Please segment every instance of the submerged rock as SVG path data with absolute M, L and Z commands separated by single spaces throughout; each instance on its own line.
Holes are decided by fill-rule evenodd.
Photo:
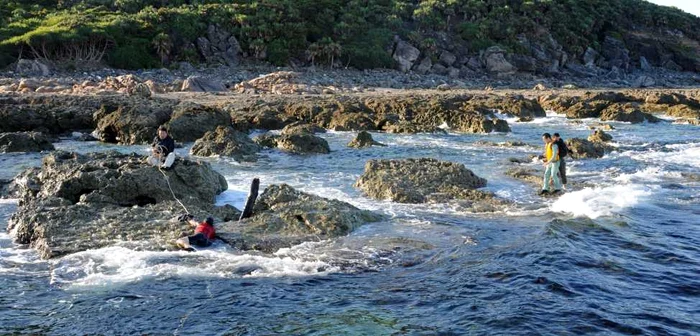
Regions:
M 421 159 L 387 160 L 370 160 L 365 166 L 365 171 L 354 185 L 359 188 L 367 195 L 372 198 L 382 200 L 389 200 L 401 203 L 424 203 L 433 200 L 443 201 L 453 199 L 480 200 L 486 200 L 494 198 L 492 194 L 474 189 L 485 187 L 488 181 L 476 175 L 461 164 L 426 158 Z
M 608 152 L 613 148 L 601 142 L 592 142 L 588 140 L 577 138 L 571 138 L 566 141 L 566 144 L 569 151 L 569 156 L 574 159 L 591 158 L 600 158 L 604 156 L 606 152 Z
M 9 133 L 0 133 L 0 153 L 17 152 L 37 152 L 54 150 L 54 147 L 49 138 L 43 134 L 38 132 L 13 132 Z
M 221 215 L 218 220 L 233 219 L 239 212 L 231 207 L 215 210 L 214 203 L 216 195 L 227 189 L 226 179 L 207 164 L 184 160 L 178 161 L 170 171 L 161 171 L 145 163 L 145 157 L 134 154 L 127 155 L 114 152 L 83 155 L 58 151 L 44 157 L 42 168 L 32 168 L 17 176 L 12 183 L 20 199 L 19 208 L 9 222 L 8 230 L 17 242 L 30 245 L 38 250 L 43 259 L 81 251 L 107 246 L 123 241 L 145 240 L 153 242 L 147 248 L 162 249 L 168 241 L 192 230 L 185 225 L 172 219 L 184 210 L 174 197 L 173 193 L 192 214 L 203 216 L 212 213 Z
M 245 134 L 230 127 L 219 126 L 213 131 L 208 132 L 201 138 L 196 141 L 190 152 L 192 155 L 203 156 L 212 156 L 216 155 L 233 157 L 238 161 L 246 161 L 253 162 L 257 160 L 257 154 L 261 149 L 259 145 L 254 142 Z
M 374 141 L 371 134 L 365 131 L 361 131 L 348 145 L 348 147 L 353 148 L 367 148 L 373 146 L 385 146 L 387 145 Z
M 326 140 L 311 134 L 293 134 L 289 135 L 282 135 L 277 140 L 277 147 L 284 151 L 296 154 L 309 154 L 313 153 L 322 154 L 326 154 L 330 153 L 330 149 Z
M 380 215 L 365 210 L 361 210 L 345 202 L 329 199 L 298 191 L 287 185 L 270 185 L 259 197 L 254 208 L 253 216 L 240 222 L 227 222 L 217 227 L 217 235 L 223 240 L 235 247 L 246 250 L 260 250 L 266 252 L 276 252 L 279 248 L 288 247 L 306 241 L 315 241 L 347 235 L 358 227 L 366 223 L 379 221 L 383 219 Z

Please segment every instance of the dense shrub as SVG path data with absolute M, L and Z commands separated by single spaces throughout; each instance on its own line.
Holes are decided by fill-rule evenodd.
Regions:
M 19 53 L 58 60 L 73 59 L 95 54 L 84 50 L 97 47 L 108 47 L 103 59 L 113 66 L 130 68 L 156 66 L 175 60 L 201 61 L 200 56 L 194 46 L 198 37 L 206 36 L 208 26 L 214 24 L 234 34 L 247 54 L 253 57 L 264 57 L 273 64 L 284 65 L 290 60 L 308 61 L 308 53 L 327 41 L 333 41 L 333 60 L 358 68 L 391 67 L 394 63 L 387 51 L 395 34 L 415 42 L 428 55 L 440 42 L 439 36 L 451 36 L 475 53 L 496 43 L 516 52 L 521 48 L 520 37 L 547 39 L 547 31 L 572 55 L 580 55 L 588 47 L 597 48 L 606 36 L 623 36 L 632 30 L 659 32 L 676 31 L 691 39 L 700 40 L 700 19 L 673 8 L 662 7 L 640 0 L 326 0 L 17 0 L 2 0 L 0 4 L 0 67 L 19 57 Z

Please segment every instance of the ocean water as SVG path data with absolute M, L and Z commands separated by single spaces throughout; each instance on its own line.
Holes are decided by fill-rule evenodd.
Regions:
M 16 200 L 0 200 L 0 334 L 124 334 L 311 335 L 382 335 L 651 334 L 700 335 L 700 129 L 692 125 L 611 123 L 617 128 L 610 132 L 617 150 L 598 160 L 568 160 L 569 179 L 578 185 L 557 199 L 544 199 L 535 195 L 538 188 L 505 176 L 510 157 L 524 158 L 541 151 L 541 133 L 558 131 L 566 138 L 587 136 L 592 119 L 574 123 L 557 114 L 528 123 L 511 122 L 513 133 L 480 135 L 448 134 L 398 135 L 375 133 L 375 139 L 389 146 L 355 151 L 344 146 L 355 135 L 346 131 L 322 134 L 334 151 L 329 155 L 295 156 L 268 150 L 257 164 L 240 164 L 228 159 L 205 159 L 227 178 L 230 189 L 218 197 L 218 203 L 242 206 L 251 179 L 258 176 L 264 186 L 283 182 L 299 189 L 386 214 L 387 221 L 365 225 L 347 237 L 299 245 L 270 255 L 237 251 L 221 243 L 196 253 L 136 251 L 122 245 L 87 251 L 48 261 L 41 260 L 33 250 L 13 243 L 3 228 L 16 206 Z M 368 199 L 352 186 L 370 158 L 432 157 L 462 163 L 489 182 L 486 188 L 514 204 L 494 213 L 470 213 L 456 204 L 407 205 Z M 8 178 L 28 167 L 40 165 L 40 154 L 1 154 L 0 178 Z M 59 149 L 83 152 L 108 150 L 146 153 L 146 146 L 115 146 L 66 140 L 56 144 Z M 529 146 L 509 148 L 485 145 L 479 142 L 524 141 Z M 539 163 L 522 165 L 542 170 Z

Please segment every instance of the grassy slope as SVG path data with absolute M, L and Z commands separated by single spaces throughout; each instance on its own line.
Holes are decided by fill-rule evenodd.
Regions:
M 359 68 L 388 67 L 394 65 L 386 50 L 395 33 L 409 40 L 427 54 L 436 51 L 440 45 L 441 34 L 473 53 L 497 44 L 517 53 L 528 53 L 517 40 L 519 35 L 534 41 L 546 39 L 551 35 L 574 57 L 580 57 L 587 47 L 599 48 L 606 35 L 626 40 L 637 35 L 628 46 L 634 55 L 641 46 L 650 43 L 660 43 L 676 55 L 687 55 L 689 59 L 695 57 L 700 36 L 700 19 L 676 9 L 662 7 L 639 0 L 309 0 L 11 0 L 0 1 L 0 67 L 14 61 L 20 53 L 67 61 L 101 56 L 101 50 L 105 51 L 104 58 L 111 66 L 123 68 L 148 68 L 179 60 L 196 62 L 202 61 L 194 45 L 196 38 L 205 35 L 209 23 L 217 24 L 234 33 L 246 53 L 282 65 L 293 59 L 306 61 L 311 52 L 316 63 L 328 63 L 331 57 Z

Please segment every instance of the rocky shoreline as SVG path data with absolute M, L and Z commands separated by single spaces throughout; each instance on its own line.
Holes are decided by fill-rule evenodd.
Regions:
M 307 79 L 304 74 L 278 72 L 232 85 L 220 85 L 203 78 L 189 78 L 178 87 L 134 76 L 108 78 L 95 84 L 76 84 L 61 91 L 33 88 L 25 80 L 12 79 L 16 89 L 0 94 L 0 147 L 3 152 L 53 151 L 51 140 L 58 136 L 128 145 L 149 143 L 159 125 L 167 125 L 176 141 L 195 143 L 190 152 L 194 156 L 227 156 L 239 161 L 255 162 L 262 148 L 272 148 L 297 155 L 325 155 L 331 150 L 321 134 L 327 130 L 359 132 L 358 138 L 349 145 L 357 151 L 380 145 L 366 131 L 393 133 L 474 133 L 511 132 L 509 122 L 530 122 L 545 116 L 548 109 L 572 119 L 590 118 L 635 123 L 669 122 L 658 118 L 659 113 L 676 118 L 675 122 L 700 125 L 700 89 L 635 89 L 613 90 L 550 89 L 545 85 L 523 90 L 478 90 L 456 89 L 448 85 L 436 90 L 398 90 L 382 88 L 328 88 Z M 380 215 L 353 207 L 349 204 L 301 192 L 284 185 L 267 187 L 255 206 L 254 216 L 241 222 L 234 221 L 240 211 L 232 207 L 214 207 L 214 197 L 226 189 L 226 180 L 206 164 L 181 158 L 172 171 L 162 172 L 145 164 L 143 156 L 108 153 L 84 155 L 54 151 L 45 156 L 43 166 L 25 171 L 10 183 L 2 182 L 2 191 L 20 199 L 19 209 L 7 228 L 18 242 L 32 245 L 44 259 L 127 241 L 148 240 L 155 249 L 170 248 L 167 242 L 186 233 L 188 228 L 173 219 L 183 210 L 176 201 L 181 198 L 190 211 L 197 214 L 213 213 L 221 223 L 220 237 L 235 248 L 273 252 L 282 247 L 345 235 L 364 223 L 383 220 Z M 488 213 L 510 206 L 508 202 L 480 189 L 488 183 L 462 165 L 425 158 L 414 160 L 384 160 L 368 162 L 364 173 L 354 186 L 371 198 L 404 203 L 458 203 L 463 210 Z M 612 126 L 604 124 L 588 139 L 568 139 L 573 159 L 595 159 L 615 149 L 606 144 L 612 138 L 602 130 Z M 503 174 L 536 184 L 540 176 L 526 167 L 530 160 L 514 158 Z M 251 139 L 248 133 L 253 130 L 272 131 Z M 193 86 L 205 91 L 213 87 L 222 92 L 192 92 Z M 522 143 L 482 144 L 486 146 L 518 146 Z M 172 193 L 165 181 L 172 183 Z

